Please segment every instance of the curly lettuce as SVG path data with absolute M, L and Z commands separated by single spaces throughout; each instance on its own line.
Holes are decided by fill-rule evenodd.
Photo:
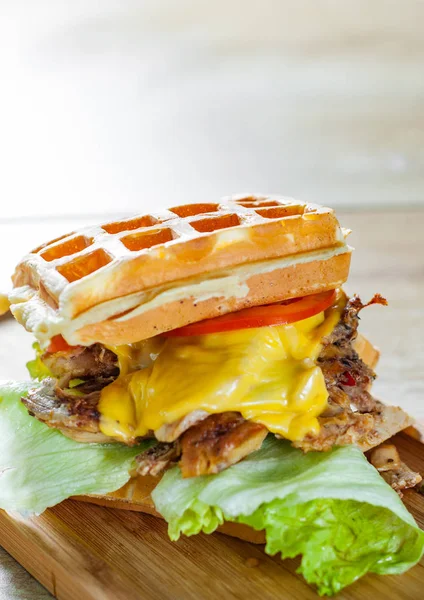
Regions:
M 105 494 L 119 489 L 129 480 L 135 457 L 151 443 L 147 442 L 135 447 L 128 447 L 121 444 L 88 444 L 75 442 L 30 416 L 20 400 L 27 392 L 31 384 L 4 383 L 0 384 L 0 509 L 19 512 L 23 514 L 40 514 L 48 507 L 52 506 L 71 496 L 90 494 Z
M 367 461 L 362 452 L 354 446 L 336 448 L 329 452 L 304 454 L 287 443 L 268 436 L 262 448 L 244 460 L 219 474 L 190 479 L 183 479 L 178 468 L 168 471 L 152 494 L 157 509 L 168 522 L 170 539 L 177 540 L 180 534 L 191 535 L 201 532 L 210 533 L 225 520 L 247 524 L 256 529 L 265 531 L 267 552 L 272 555 L 280 553 L 283 558 L 302 555 L 299 571 L 309 584 L 315 584 L 320 594 L 333 595 L 368 572 L 383 574 L 402 573 L 420 560 L 424 550 L 424 533 L 418 527 L 398 496 Z
M 52 375 L 51 371 L 48 368 L 43 362 L 41 358 L 43 352 L 38 342 L 33 342 L 32 347 L 35 351 L 35 358 L 32 360 L 26 363 L 26 366 L 31 378 L 41 380 L 47 377 L 51 377 Z

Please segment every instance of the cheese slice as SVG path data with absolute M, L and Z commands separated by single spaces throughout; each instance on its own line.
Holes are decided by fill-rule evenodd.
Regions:
M 0 316 L 7 313 L 9 309 L 10 305 L 9 299 L 7 294 L 0 291 Z
M 238 411 L 247 419 L 263 424 L 269 431 L 291 440 L 300 440 L 307 434 L 320 431 L 317 417 L 327 408 L 328 395 L 322 371 L 316 363 L 322 344 L 322 339 L 330 333 L 338 322 L 346 299 L 341 294 L 334 306 L 327 311 L 289 325 L 257 328 L 189 337 L 160 338 L 130 346 L 111 348 L 119 356 L 121 375 L 117 380 L 103 389 L 99 405 L 101 431 L 106 435 L 126 443 L 134 443 L 137 438 L 178 420 L 195 410 L 203 410 L 209 413 Z

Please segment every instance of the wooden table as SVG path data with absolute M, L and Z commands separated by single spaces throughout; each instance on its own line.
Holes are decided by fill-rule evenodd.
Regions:
M 390 304 L 388 308 L 372 307 L 363 312 L 361 329 L 383 352 L 378 370 L 380 378 L 375 385 L 375 394 L 389 403 L 402 405 L 424 423 L 424 380 L 423 376 L 424 348 L 424 238 L 422 234 L 424 227 L 424 211 L 401 212 L 395 211 L 383 213 L 339 214 L 343 225 L 354 230 L 351 236 L 351 244 L 357 248 L 354 253 L 350 279 L 346 289 L 351 292 L 360 292 L 363 298 L 369 298 L 376 290 L 387 297 Z M 26 377 L 24 362 L 32 356 L 31 337 L 11 319 L 1 319 L 0 324 L 0 339 L 8 342 L 0 344 L 0 379 Z M 20 599 L 45 600 L 51 596 L 2 550 L 0 550 L 0 600 Z M 75 223 L 52 222 L 23 225 L 19 226 L 20 240 L 25 239 L 30 247 L 52 235 L 73 227 Z M 0 285 L 4 285 L 6 273 L 17 258 L 17 249 L 13 242 L 19 229 L 10 226 L 0 226 L 0 253 L 8 259 L 3 264 L 0 273 Z

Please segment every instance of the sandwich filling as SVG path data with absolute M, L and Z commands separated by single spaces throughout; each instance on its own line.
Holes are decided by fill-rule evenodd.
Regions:
M 326 408 L 328 395 L 322 371 L 316 364 L 323 336 L 330 333 L 339 319 L 339 311 L 335 309 L 326 316 L 322 313 L 290 325 L 249 329 L 188 337 L 169 337 L 151 366 L 120 377 L 102 391 L 99 409 L 101 414 L 100 427 L 103 433 L 129 444 L 151 431 L 160 431 L 197 410 L 212 414 L 234 411 L 239 413 L 247 420 L 262 424 L 270 431 L 290 440 L 300 440 L 308 433 L 317 433 L 319 429 L 317 418 Z
M 38 514 L 70 497 L 104 503 L 112 497 L 121 508 L 155 510 L 167 521 L 170 538 L 212 532 L 223 523 L 242 524 L 264 533 L 267 554 L 291 558 L 302 555 L 298 572 L 323 595 L 336 593 L 368 572 L 394 575 L 418 563 L 424 552 L 424 535 L 399 498 L 403 489 L 418 485 L 422 477 L 405 464 L 394 445 L 385 441 L 414 422 L 401 408 L 383 405 L 370 394 L 378 352 L 357 334 L 360 312 L 365 306 L 357 296 L 348 299 L 339 287 L 347 280 L 351 249 L 332 209 L 280 198 L 251 196 L 230 198 L 221 204 L 192 204 L 83 229 L 51 241 L 30 252 L 16 267 L 10 299 L 12 315 L 36 337 L 37 358 L 27 364 L 33 383 L 6 382 L 0 385 L 0 509 L 28 515 Z M 368 304 L 387 302 L 377 294 Z M 411 505 L 419 500 L 413 491 L 408 498 Z
M 138 474 L 157 474 L 178 460 L 184 477 L 216 473 L 239 461 L 261 446 L 268 432 L 289 440 L 304 451 L 325 451 L 334 446 L 357 444 L 365 451 L 390 437 L 394 427 L 398 430 L 410 425 L 409 417 L 399 408 L 385 406 L 373 398 L 368 389 L 376 375 L 360 358 L 354 348 L 360 311 L 364 306 L 357 296 L 349 300 L 339 291 L 331 308 L 310 317 L 287 325 L 260 327 L 185 337 L 160 336 L 132 345 L 106 348 L 99 344 L 88 347 L 67 347 L 44 353 L 40 359 L 52 376 L 47 378 L 23 400 L 32 415 L 80 442 L 117 442 L 134 446 L 147 437 L 156 439 L 159 443 L 137 457 Z M 384 302 L 377 295 L 372 302 Z

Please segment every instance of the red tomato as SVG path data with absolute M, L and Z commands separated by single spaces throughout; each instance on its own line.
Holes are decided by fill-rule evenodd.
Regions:
M 165 333 L 166 336 L 191 336 L 235 330 L 287 324 L 299 321 L 315 315 L 327 309 L 336 301 L 336 290 L 330 290 L 321 293 L 272 304 L 249 308 L 215 318 L 194 323 Z
M 346 371 L 347 372 L 343 373 L 339 381 L 342 385 L 350 387 L 356 386 L 356 382 L 355 379 L 350 372 Z
M 50 353 L 54 353 L 62 351 L 66 351 L 74 347 L 75 346 L 70 346 L 61 335 L 56 335 L 51 339 L 50 344 L 47 349 L 46 352 Z

